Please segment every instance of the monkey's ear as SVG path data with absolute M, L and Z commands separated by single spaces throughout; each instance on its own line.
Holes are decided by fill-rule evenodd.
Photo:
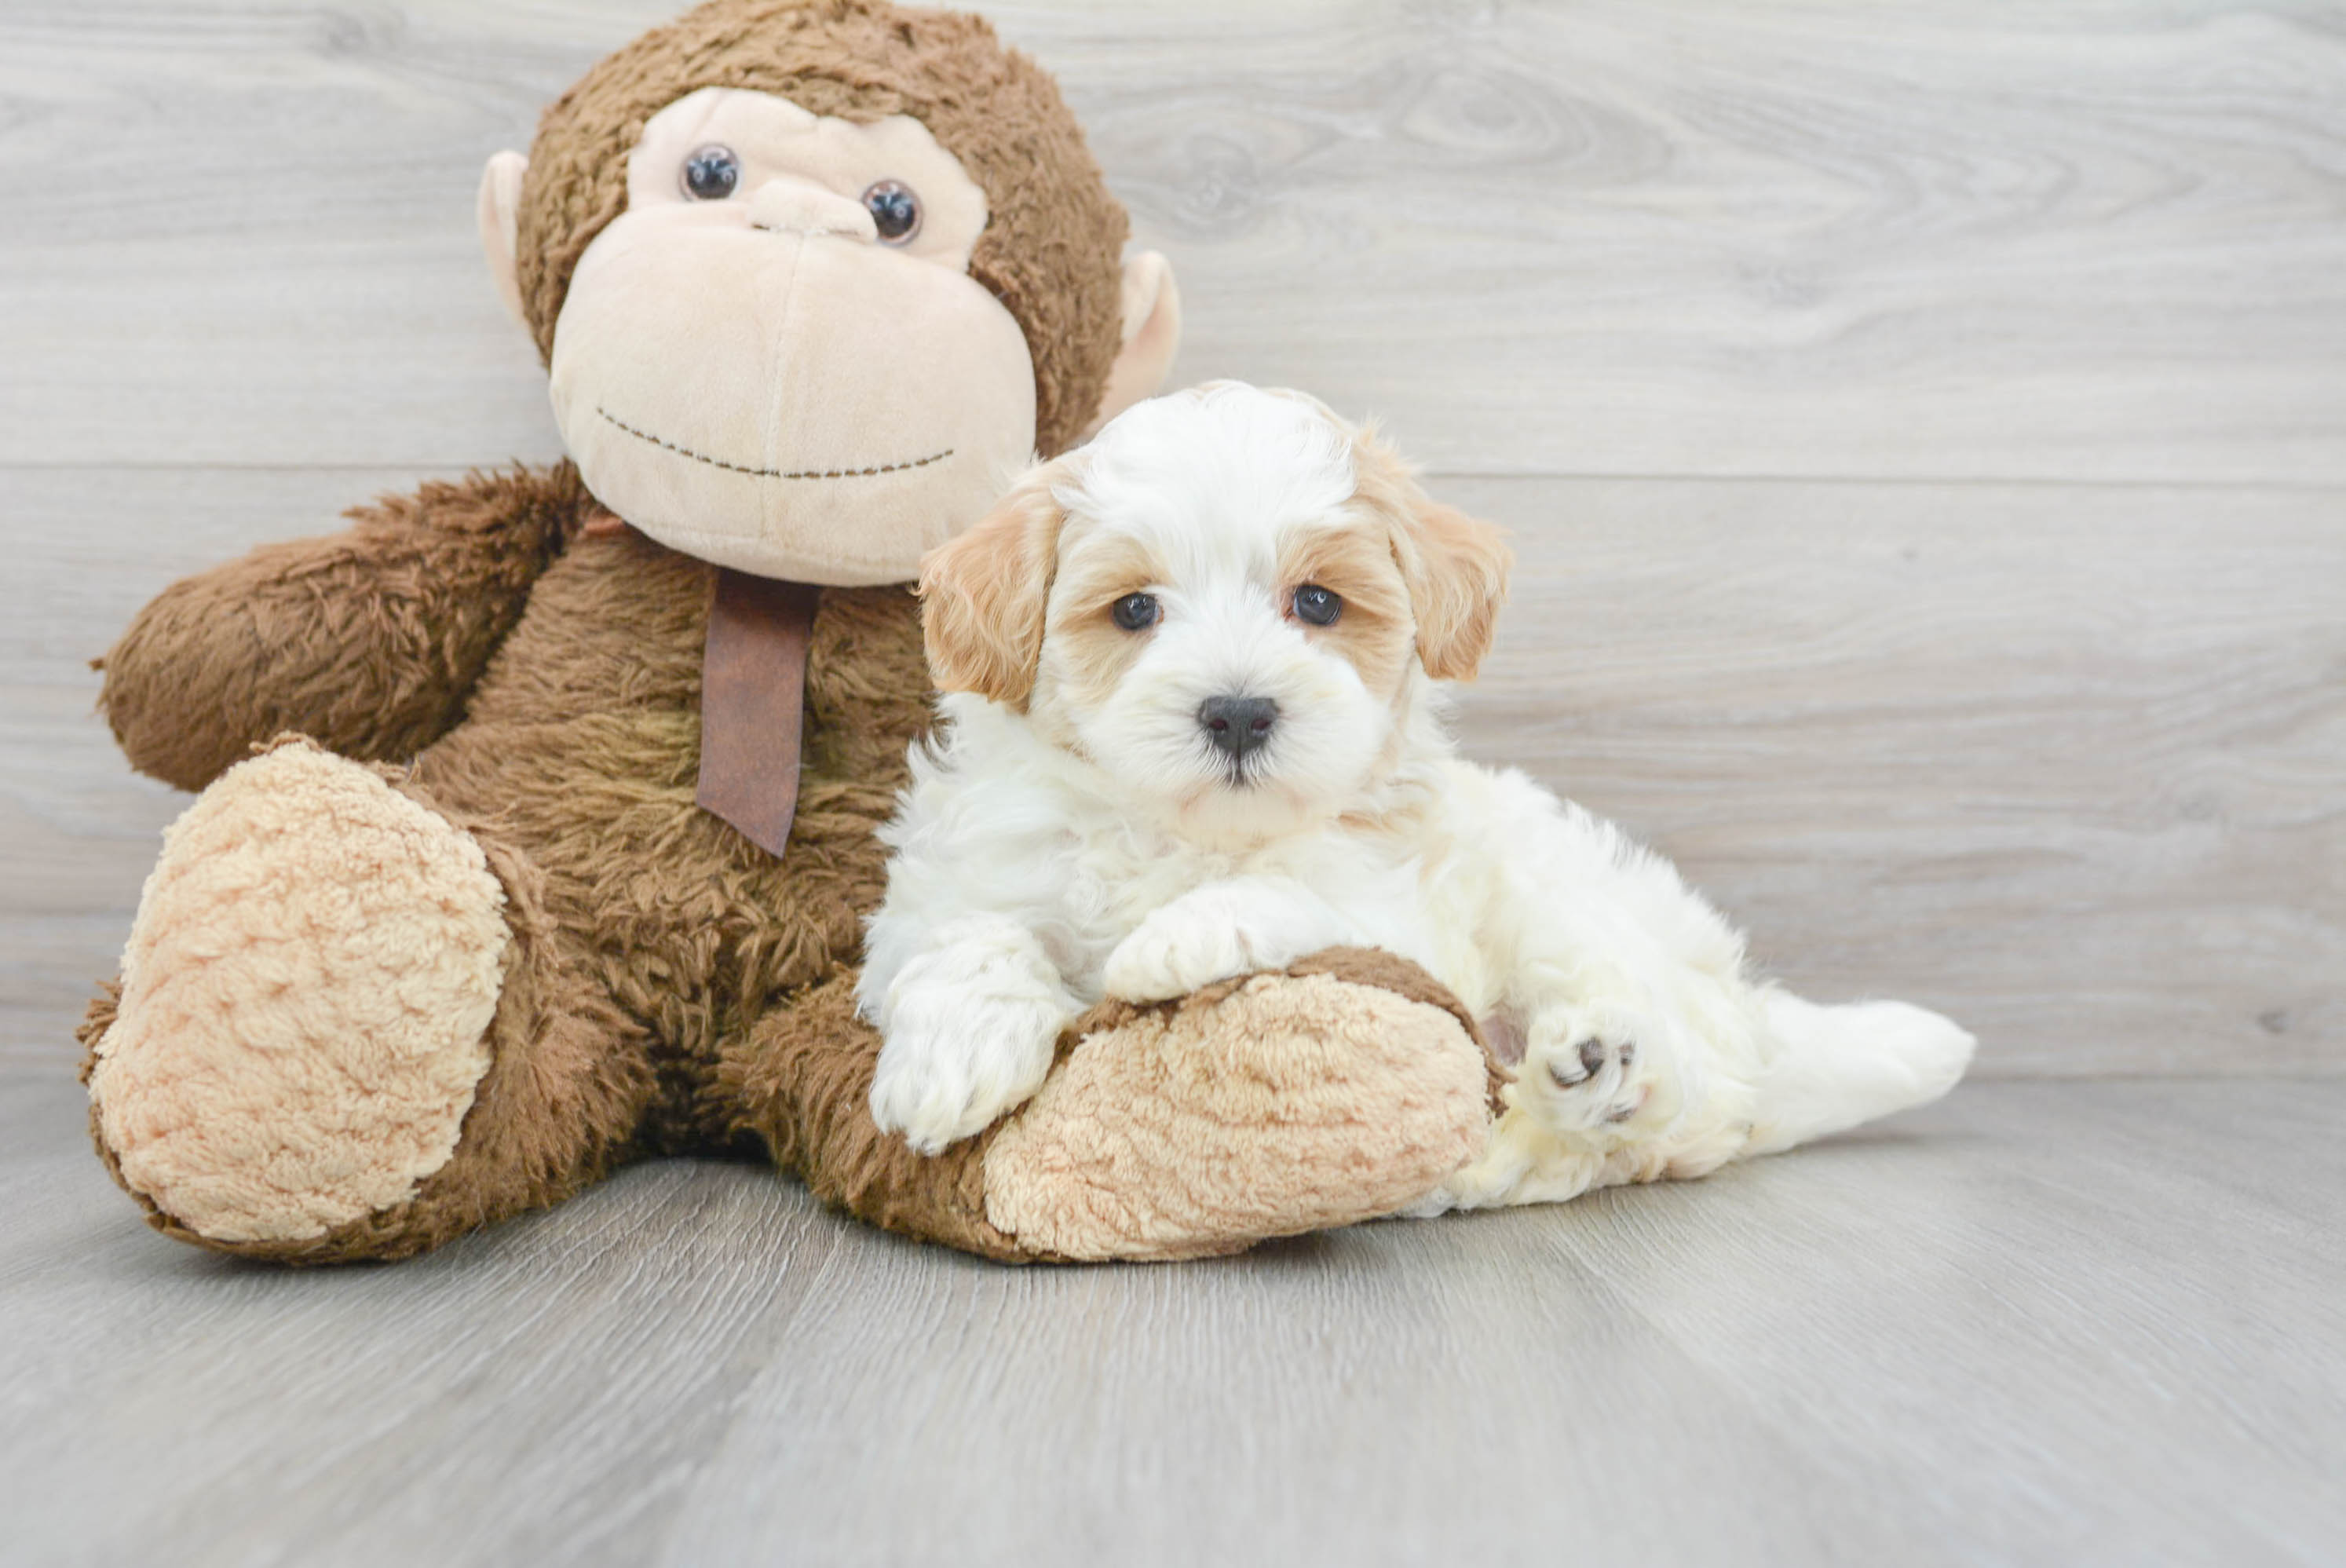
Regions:
M 485 166 L 477 198 L 477 218 L 482 242 L 500 298 L 525 331 L 530 329 L 520 294 L 517 273 L 517 226 L 520 194 L 528 159 L 524 155 L 509 150 L 494 154 Z
M 1046 604 L 1056 564 L 1057 540 L 1066 514 L 1051 492 L 1064 472 L 1055 462 L 1034 470 L 978 524 L 928 554 L 923 561 L 919 584 L 925 646 L 933 677 L 942 691 L 969 691 L 1023 711 L 1033 688 L 1045 629 Z
M 1133 255 L 1124 265 L 1122 285 L 1123 341 L 1111 370 L 1097 415 L 1082 433 L 1086 440 L 1126 408 L 1156 393 L 1162 386 L 1180 347 L 1180 306 L 1170 264 L 1159 252 L 1145 251 Z
M 1421 664 L 1431 677 L 1443 680 L 1472 680 L 1491 645 L 1514 559 L 1504 530 L 1430 498 L 1418 484 L 1410 467 L 1371 425 L 1354 433 L 1355 466 L 1362 493 L 1396 516 L 1392 548 L 1409 591 Z

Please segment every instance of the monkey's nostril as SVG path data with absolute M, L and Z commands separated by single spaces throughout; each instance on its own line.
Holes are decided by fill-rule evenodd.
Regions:
M 1217 697 L 1207 699 L 1198 709 L 1198 719 L 1213 746 L 1239 758 L 1265 744 L 1280 712 L 1275 700 L 1240 697 Z

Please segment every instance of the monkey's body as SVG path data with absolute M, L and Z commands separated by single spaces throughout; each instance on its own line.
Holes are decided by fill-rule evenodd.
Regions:
M 144 1007 L 139 1028 L 120 1031 L 114 999 L 99 1002 L 88 1027 L 99 1148 L 161 1229 L 219 1249 L 298 1261 L 401 1257 L 576 1191 L 632 1156 L 767 1149 L 820 1193 L 873 1221 L 997 1257 L 1206 1253 L 1392 1208 L 1441 1179 L 1482 1135 L 1482 1063 L 1434 991 L 1367 958 L 1311 977 L 1261 982 L 1224 1028 L 1212 995 L 1152 1017 L 1104 1009 L 1064 1080 L 1019 1118 L 932 1160 L 878 1133 L 865 1106 L 879 1042 L 852 1008 L 861 926 L 884 885 L 877 838 L 931 708 L 915 602 L 903 587 L 822 590 L 808 650 L 800 802 L 786 854 L 773 858 L 696 804 L 702 657 L 716 569 L 627 531 L 586 529 L 596 506 L 568 465 L 442 487 L 365 512 L 344 535 L 277 547 L 176 585 L 145 611 L 107 662 L 108 708 L 134 764 L 203 796 L 210 832 L 174 841 L 141 914 L 148 958 L 203 948 L 206 991 L 128 973 L 124 1009 Z M 477 911 L 497 952 L 485 1073 L 372 1085 L 393 1122 L 442 1124 L 448 1147 L 417 1150 L 354 1115 L 342 1082 L 377 1072 L 366 1019 L 374 997 L 429 992 L 438 948 L 287 941 L 337 906 L 346 870 L 284 851 L 311 826 L 346 840 L 378 824 L 403 846 L 419 836 L 475 846 L 498 891 Z M 1213 1051 L 1257 1052 L 1272 1077 L 1252 1125 L 1229 1128 Z M 1187 1038 L 1197 1073 L 1158 1082 L 1156 1104 L 1123 1103 L 1123 1073 Z M 1337 1074 L 1305 1068 L 1331 1028 L 1377 1033 L 1383 1045 Z M 247 1063 L 260 1037 L 336 1069 L 322 1084 Z M 307 992 L 291 1038 L 270 1007 L 269 977 L 293 969 Z M 1250 1192 L 1236 1211 L 1188 1166 L 1239 1170 Z M 229 762 L 289 730 L 332 744 L 279 747 L 218 778 Z M 475 898 L 460 881 L 427 886 L 418 905 Z M 369 910 L 372 926 L 406 929 L 395 900 Z M 255 1160 L 261 1137 L 290 1152 Z
M 638 1154 L 767 1150 L 819 1194 L 874 1222 L 994 1257 L 1162 1257 L 1219 1251 L 1402 1208 L 1476 1153 L 1489 1124 L 1485 1057 L 1445 993 L 1398 960 L 1341 954 L 1152 1009 L 1105 1008 L 1076 1023 L 1039 1092 L 1015 1114 L 933 1160 L 880 1132 L 868 1106 L 879 1041 L 852 1009 L 861 927 L 883 887 L 879 840 L 931 699 L 911 581 L 922 551 L 974 521 L 1034 451 L 1056 452 L 1161 382 L 1178 341 L 1178 308 L 1162 257 L 1120 259 L 1128 228 L 1048 76 L 973 17 L 864 0 L 712 0 L 607 56 L 546 113 L 529 156 L 497 154 L 482 181 L 482 237 L 500 290 L 540 347 L 571 463 L 386 499 L 335 537 L 270 546 L 165 591 L 106 657 L 105 711 L 135 766 L 200 794 L 168 834 L 112 987 L 84 1027 L 94 1135 L 107 1165 L 168 1233 L 227 1252 L 301 1261 L 400 1257 L 573 1193 Z M 788 612 L 807 596 L 742 585 L 756 578 L 817 585 L 811 629 Z M 792 706 L 800 708 L 794 818 L 783 828 Z

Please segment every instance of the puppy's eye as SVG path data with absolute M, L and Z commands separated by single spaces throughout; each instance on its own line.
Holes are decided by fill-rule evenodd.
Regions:
M 1317 585 L 1307 584 L 1296 589 L 1292 598 L 1292 607 L 1298 618 L 1311 625 L 1324 626 L 1333 624 L 1341 616 L 1342 602 L 1336 594 Z
M 889 179 L 875 183 L 863 193 L 861 200 L 872 216 L 879 239 L 884 243 L 899 245 L 908 242 L 919 230 L 922 213 L 918 199 L 911 189 L 896 180 Z
M 1152 596 L 1143 593 L 1133 593 L 1115 602 L 1111 608 L 1111 617 L 1118 626 L 1128 631 L 1140 631 L 1148 628 L 1158 620 L 1160 613 L 1158 602 Z
M 740 181 L 740 161 L 732 150 L 720 145 L 709 145 L 696 150 L 685 161 L 680 175 L 680 184 L 688 196 L 699 200 L 721 200 L 732 194 Z

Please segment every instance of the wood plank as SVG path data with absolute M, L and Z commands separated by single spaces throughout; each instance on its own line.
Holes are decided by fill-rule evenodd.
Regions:
M 73 1086 L 0 1080 L 0 1503 L 23 1561 L 555 1562 L 1356 1563 L 1510 1560 L 1566 1543 L 1591 1562 L 2320 1563 L 2346 1553 L 2346 1504 L 2333 1461 L 2346 1437 L 2346 1154 L 2331 1133 L 2346 1108 L 2340 1082 L 1984 1084 L 1878 1130 L 1691 1184 L 1606 1194 L 1564 1208 L 1373 1226 L 1198 1266 L 1010 1270 L 903 1244 L 816 1210 L 799 1189 L 753 1167 L 671 1163 L 634 1171 L 557 1211 L 393 1268 L 284 1273 L 210 1259 L 146 1233 L 84 1148 Z
M 1364 1227 L 1192 1268 L 1006 1271 L 842 1222 L 756 1166 L 655 1165 L 565 1207 L 396 1268 L 291 1274 L 238 1268 L 153 1237 L 87 1152 L 69 1027 L 116 950 L 176 795 L 129 777 L 95 717 L 87 660 L 164 582 L 432 473 L 556 451 L 536 360 L 484 286 L 470 228 L 476 170 L 584 66 L 682 0 L 386 3 L 13 0 L 0 26 L 0 1507 L 11 1561 L 658 1562 L 1394 1562 L 1576 1554 L 1593 1561 L 2333 1563 L 2346 1557 L 2346 26 L 2322 0 L 2096 0 L 2033 11 L 1785 0 L 1514 6 L 1056 0 L 990 7 L 1005 35 L 1058 70 L 1143 240 L 1174 255 L 1190 316 L 1180 379 L 1234 373 L 1383 413 L 1446 497 L 1513 525 L 1525 560 L 1500 648 L 1459 722 L 1477 756 L 1518 763 L 1655 839 L 1752 930 L 1760 956 L 1816 995 L 1909 994 L 1982 1031 L 1984 1074 L 2314 1074 L 2261 1081 L 1978 1082 L 1939 1107 L 1703 1184 L 1603 1195 L 1564 1209 Z
M 1525 769 L 1657 843 L 1754 933 L 1754 953 L 1795 986 L 1827 999 L 1903 996 L 1952 1013 L 1982 1035 L 1981 1069 L 1999 1073 L 2346 1071 L 2346 495 L 2158 488 L 1512 481 L 1438 483 L 1442 494 L 1514 527 L 1523 561 L 1491 667 L 1466 697 L 1460 729 L 1471 753 Z
M 43 1085 L 45 1161 L 8 1158 L 12 1202 L 0 1265 L 7 1331 L 0 1374 L 9 1410 L 0 1508 L 17 1525 L 7 1555 L 21 1562 L 121 1562 L 168 1550 L 188 1563 L 417 1561 L 422 1540 L 445 1541 L 449 1562 L 644 1562 L 652 1529 L 671 1515 L 692 1458 L 724 1432 L 744 1355 L 763 1365 L 793 1303 L 824 1278 L 827 1254 L 850 1237 L 790 1185 L 740 1170 L 675 1164 L 636 1173 L 548 1222 L 523 1220 L 492 1239 L 396 1268 L 263 1273 L 168 1243 L 148 1232 L 85 1148 L 68 1148 L 72 1104 Z
M 2026 13 L 1830 3 L 1393 7 L 1363 0 L 1129 8 L 1071 0 L 996 8 L 1004 33 L 1058 70 L 1144 239 L 1175 257 L 1191 334 L 1178 373 L 1291 383 L 1393 418 L 1425 460 L 1454 471 L 1593 474 L 1927 476 L 2346 482 L 2346 34 L 2318 3 L 2244 8 L 2229 0 L 2107 0 Z M 472 193 L 484 156 L 525 138 L 539 107 L 597 55 L 669 11 L 668 0 L 557 0 L 516 9 L 438 0 L 349 10 L 270 0 L 216 9 L 151 0 L 21 0 L 0 17 L 1 195 L 17 219 L 0 251 L 0 462 L 469 464 L 556 450 L 535 359 L 491 297 L 472 239 Z
M 1792 984 L 1827 999 L 1899 994 L 1944 1009 L 1980 1032 L 1984 1074 L 2346 1072 L 2346 535 L 2338 493 L 2096 487 L 1437 479 L 1439 493 L 1513 527 L 1523 560 L 1492 667 L 1464 696 L 1461 736 L 1480 759 L 1521 766 L 1658 844 L 1752 932 L 1757 956 Z M 0 469 L 0 499 L 28 525 L 0 607 L 0 1002 L 40 1011 L 49 1042 L 65 1040 L 95 978 L 110 971 L 162 827 L 182 799 L 129 776 L 91 708 L 97 683 L 85 663 L 163 583 L 265 539 L 321 531 L 340 506 L 421 476 L 393 470 L 104 472 Z
M 187 797 L 129 772 L 95 707 L 99 683 L 88 662 L 106 650 L 140 606 L 175 578 L 233 557 L 260 541 L 331 532 L 342 510 L 386 490 L 410 488 L 425 475 L 403 470 L 0 470 L 0 514 L 9 520 L 12 564 L 0 576 L 0 1008 L 27 1009 L 44 1021 L 38 1029 L 0 1044 L 0 1056 L 15 1050 L 58 1061 L 96 980 L 113 972 L 140 889 L 159 849 L 159 831 L 187 806 Z

